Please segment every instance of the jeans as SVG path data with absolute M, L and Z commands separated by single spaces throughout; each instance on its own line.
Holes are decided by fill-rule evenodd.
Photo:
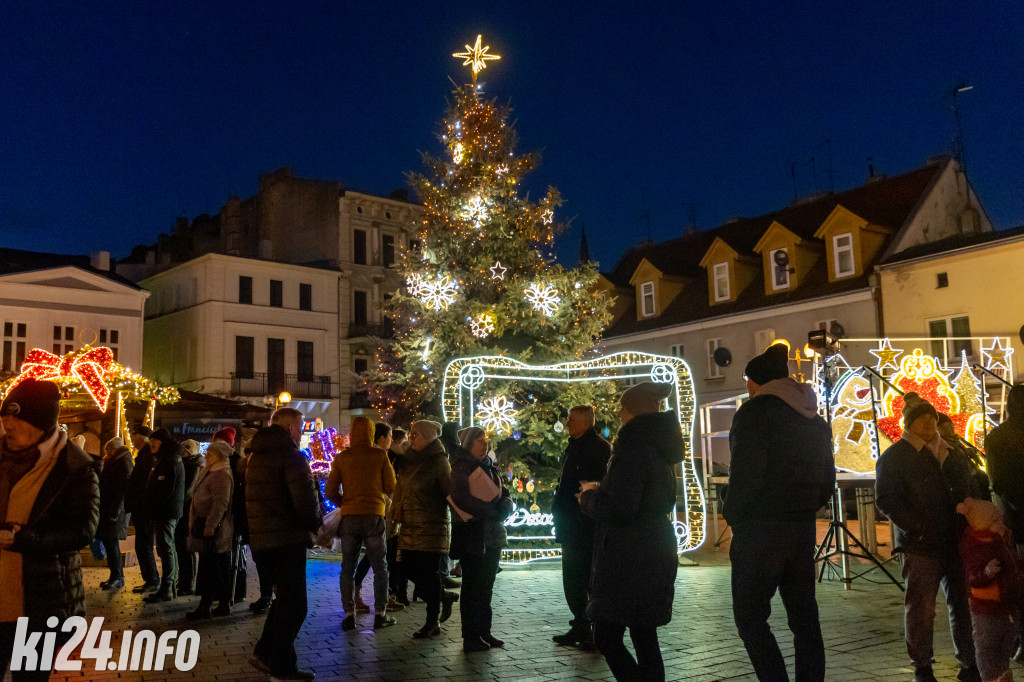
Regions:
M 281 676 L 293 674 L 297 669 L 297 658 L 294 643 L 307 614 L 306 569 L 306 546 L 298 544 L 252 553 L 261 577 L 265 575 L 272 584 L 276 597 L 268 611 L 262 633 L 254 649 L 254 655 L 269 661 L 272 674 Z
M 815 573 L 814 560 L 816 529 L 813 520 L 789 521 L 764 520 L 747 522 L 734 526 L 730 552 L 732 571 L 731 579 L 734 617 L 738 631 L 759 680 L 784 681 L 789 679 L 784 660 L 768 621 L 771 611 L 771 601 L 778 590 L 787 614 L 787 623 L 793 634 L 795 657 L 795 677 L 798 682 L 820 682 L 825 679 L 825 655 L 815 596 Z
M 141 576 L 144 582 L 156 583 L 160 578 L 154 554 L 154 521 L 133 514 L 133 523 L 135 530 L 135 551 L 140 570 Z
M 375 614 L 385 614 L 388 598 L 388 572 L 386 556 L 385 525 L 384 517 L 376 515 L 343 515 L 340 520 L 338 534 L 341 540 L 342 550 L 342 567 L 340 579 L 343 607 L 347 615 L 355 615 L 354 594 L 354 574 L 361 546 L 365 543 L 366 553 L 374 572 L 374 600 Z
M 902 572 L 906 585 L 904 617 L 907 650 L 914 667 L 931 666 L 933 661 L 933 634 L 937 593 L 940 586 L 945 594 L 955 658 L 963 669 L 975 664 L 975 654 L 964 569 L 957 554 L 941 557 L 912 553 L 902 553 Z
M 587 627 L 589 623 L 584 611 L 587 605 L 593 553 L 593 531 L 570 535 L 564 532 L 558 535 L 562 550 L 562 574 L 563 588 L 567 604 L 573 615 L 571 626 L 575 629 Z
M 626 626 L 602 621 L 598 621 L 595 625 L 595 644 L 618 682 L 665 682 L 665 671 L 655 626 L 633 626 L 628 629 L 637 655 L 635 660 L 623 643 Z
M 441 553 L 428 552 L 411 550 L 399 550 L 399 564 L 403 572 L 403 576 L 416 584 L 417 591 L 426 604 L 426 625 L 436 624 L 439 620 L 442 589 L 441 579 L 438 573 L 438 569 Z
M 1017 629 L 1007 611 L 992 614 L 972 612 L 973 634 L 976 647 L 976 658 L 979 672 L 983 680 L 996 680 L 1010 669 L 1010 658 L 1014 655 L 1017 643 Z
M 175 546 L 174 535 L 177 523 L 177 519 L 159 519 L 153 521 L 153 527 L 157 553 L 160 559 L 162 572 L 161 583 L 174 585 L 177 577 L 177 555 Z
M 501 549 L 487 547 L 482 555 L 461 556 L 463 575 L 460 599 L 460 608 L 463 638 L 479 637 L 491 634 L 492 618 L 491 602 L 494 584 L 501 553 Z
M 107 565 L 109 570 L 109 575 L 108 580 L 124 580 L 123 569 L 119 540 L 116 534 L 100 538 L 106 554 Z
M 200 604 L 210 606 L 215 599 L 223 606 L 229 605 L 231 601 L 231 556 L 229 552 L 204 552 L 199 554 L 199 562 L 196 583 L 196 591 L 201 596 Z

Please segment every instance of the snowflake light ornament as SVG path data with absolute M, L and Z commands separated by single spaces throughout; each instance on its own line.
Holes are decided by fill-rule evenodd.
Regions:
M 498 176 L 502 175 L 509 172 L 509 168 L 507 164 L 501 164 L 496 168 L 496 172 Z
M 488 214 L 487 207 L 482 197 L 478 196 L 474 196 L 463 208 L 462 213 L 462 217 L 473 222 L 476 228 L 481 227 L 483 221 L 488 220 Z
M 542 312 L 547 316 L 551 316 L 555 311 L 560 300 L 556 290 L 553 285 L 548 284 L 541 288 L 538 284 L 534 283 L 527 288 L 525 295 L 526 299 L 530 302 L 535 310 Z
M 512 403 L 502 396 L 488 398 L 478 405 L 478 410 L 476 417 L 481 427 L 490 433 L 494 433 L 498 435 L 507 435 L 511 433 L 516 421 L 517 412 Z
M 424 284 L 421 275 L 415 273 L 406 278 L 406 282 L 407 288 L 410 294 L 418 297 Z
M 480 313 L 470 324 L 472 334 L 479 338 L 486 338 L 494 331 L 495 325 L 493 318 L 488 313 Z
M 455 145 L 453 152 L 453 159 L 454 163 L 459 164 L 461 163 L 464 157 L 464 145 L 460 142 Z
M 447 275 L 433 281 L 425 280 L 418 276 L 419 282 L 415 294 L 428 309 L 445 310 L 454 302 L 457 284 Z M 411 276 L 407 282 L 413 278 Z

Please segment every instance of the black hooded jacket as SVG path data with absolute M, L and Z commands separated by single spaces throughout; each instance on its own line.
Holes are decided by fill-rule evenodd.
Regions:
M 674 467 L 683 460 L 685 452 L 681 428 L 674 412 L 661 412 L 636 416 L 621 428 L 616 439 L 606 473 L 598 489 L 584 492 L 580 501 L 583 512 L 596 520 L 593 567 L 587 616 L 593 619 L 625 625 L 659 626 L 670 622 L 677 565 L 677 546 L 674 528 L 668 517 L 675 505 L 676 491 Z
M 160 450 L 155 454 L 155 461 L 147 479 L 142 503 L 145 509 L 144 514 L 146 518 L 159 521 L 182 518 L 185 490 L 185 471 L 181 456 L 181 446 L 176 440 L 169 439 L 161 442 Z
M 1014 387 L 1009 394 L 1007 419 L 988 434 L 985 441 L 988 474 L 995 492 L 1006 511 L 1006 521 L 1013 531 L 1017 542 L 1024 540 L 1024 394 L 1024 387 Z
M 556 531 L 559 541 L 566 541 L 568 536 L 574 537 L 579 536 L 588 537 L 592 530 L 592 520 L 581 512 L 580 506 L 574 495 L 579 491 L 581 481 L 601 480 L 604 476 L 611 453 L 611 445 L 597 433 L 595 429 L 591 428 L 577 438 L 570 438 L 565 451 L 559 482 L 554 494 L 552 509 Z
M 128 483 L 127 492 L 125 498 L 125 510 L 132 515 L 134 524 L 146 516 L 146 506 L 144 502 L 147 479 L 156 459 L 147 443 L 138 452 L 133 464 L 133 468 Z

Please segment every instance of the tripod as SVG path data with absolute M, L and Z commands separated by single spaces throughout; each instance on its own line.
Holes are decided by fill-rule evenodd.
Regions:
M 830 569 L 830 575 L 838 577 L 850 590 L 852 581 L 876 569 L 882 570 L 891 582 L 904 592 L 904 587 L 885 567 L 883 563 L 863 545 L 857 537 L 850 531 L 845 522 L 842 488 L 837 484 L 831 500 L 832 514 L 828 529 L 815 554 L 815 563 L 821 562 L 818 579 L 819 584 L 825 575 L 826 567 Z M 874 566 L 855 575 L 851 575 L 849 557 L 868 559 Z M 833 564 L 832 558 L 839 556 L 840 569 Z M 851 551 L 850 544 L 852 542 L 859 551 Z

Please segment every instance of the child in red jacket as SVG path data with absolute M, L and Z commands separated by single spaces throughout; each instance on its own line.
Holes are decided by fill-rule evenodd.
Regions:
M 989 501 L 967 498 L 955 508 L 966 517 L 969 526 L 960 539 L 960 550 L 970 591 L 969 599 L 978 668 L 984 682 L 1008 682 L 1013 680 L 1010 663 L 1016 644 L 1016 625 L 1019 584 L 1017 570 L 1006 540 L 1008 533 L 1002 522 L 1001 512 Z

